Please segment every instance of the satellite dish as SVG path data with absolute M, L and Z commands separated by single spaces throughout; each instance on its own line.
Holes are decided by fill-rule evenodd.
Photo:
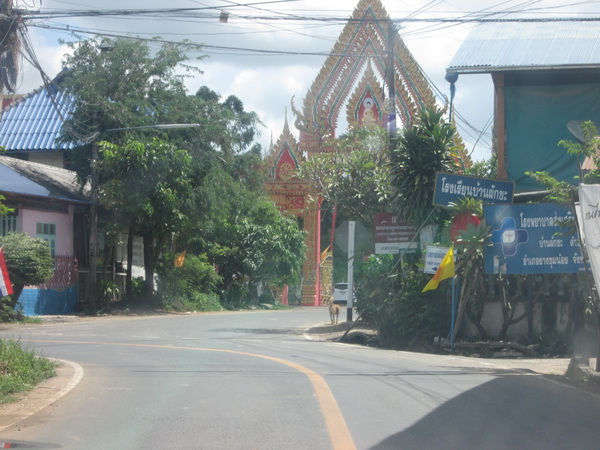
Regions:
M 571 134 L 581 142 L 584 143 L 588 142 L 589 140 L 584 137 L 583 129 L 582 126 L 584 122 L 585 121 L 577 121 L 573 120 L 568 122 L 567 127 Z M 594 123 L 594 127 L 595 125 L 598 129 L 598 125 Z

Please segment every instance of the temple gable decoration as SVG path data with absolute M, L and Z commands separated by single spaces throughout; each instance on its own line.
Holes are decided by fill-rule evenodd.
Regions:
M 396 31 L 390 37 L 391 21 L 380 0 L 360 0 L 303 101 L 302 110 L 294 109 L 297 118 L 295 124 L 300 133 L 299 145 L 301 149 L 310 153 L 318 153 L 324 137 L 328 136 L 335 137 L 341 110 L 346 104 L 348 123 L 370 124 L 374 122 L 386 127 L 390 100 L 385 98 L 384 91 L 389 52 L 393 51 L 393 61 L 396 117 L 405 125 L 411 124 L 422 108 L 435 106 L 435 97 L 421 69 Z M 391 40 L 393 47 L 388 49 Z
M 297 178 L 296 172 L 299 166 L 297 141 L 291 133 L 286 119 L 284 129 L 275 146 L 271 148 L 270 152 L 266 159 L 267 164 L 270 169 L 270 176 L 265 186 L 265 188 L 271 198 L 276 204 L 280 210 L 299 216 L 303 216 L 308 194 L 308 185 Z
M 386 123 L 386 118 L 385 109 L 381 101 L 384 97 L 381 85 L 376 78 L 370 64 L 369 64 L 361 81 L 356 89 L 347 106 L 347 120 L 349 124 L 367 127 L 379 125 L 378 126 L 385 127 Z
M 298 162 L 293 151 L 287 142 L 284 142 L 281 150 L 276 158 L 275 163 L 271 171 L 271 175 L 274 180 L 287 182 L 296 177 L 295 173 L 298 167 Z

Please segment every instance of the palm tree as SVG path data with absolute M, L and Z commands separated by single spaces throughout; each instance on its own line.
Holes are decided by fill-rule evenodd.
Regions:
M 391 153 L 392 184 L 395 190 L 397 210 L 407 221 L 418 227 L 427 224 L 439 222 L 439 214 L 432 213 L 436 172 L 454 172 L 458 169 L 459 153 L 457 144 L 458 139 L 454 125 L 443 119 L 443 110 L 436 108 L 423 109 L 415 124 L 402 130 Z
M 18 76 L 20 71 L 22 34 L 25 29 L 23 18 L 23 11 L 14 8 L 14 4 L 13 0 L 1 0 L 0 11 L 0 94 L 6 91 L 13 93 L 16 87 Z

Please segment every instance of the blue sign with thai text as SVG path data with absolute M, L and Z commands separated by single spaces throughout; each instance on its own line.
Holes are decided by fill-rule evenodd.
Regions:
M 583 258 L 577 235 L 571 233 L 562 225 L 563 221 L 574 219 L 570 209 L 554 204 L 545 203 L 541 204 L 528 204 L 490 205 L 484 207 L 484 215 L 487 224 L 491 229 L 490 245 L 484 248 L 485 273 L 496 274 L 500 273 L 515 274 L 573 273 L 584 269 Z
M 449 206 L 450 203 L 455 203 L 461 198 L 466 197 L 470 197 L 482 200 L 484 204 L 507 203 L 512 203 L 513 199 L 514 183 L 509 181 L 467 176 L 438 172 L 436 178 L 433 204 L 441 206 Z

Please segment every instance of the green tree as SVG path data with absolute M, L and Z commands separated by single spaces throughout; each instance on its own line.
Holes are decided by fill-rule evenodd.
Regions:
M 586 172 L 582 181 L 587 184 L 595 184 L 600 182 L 600 144 L 599 133 L 593 122 L 587 121 L 582 124 L 583 143 L 567 140 L 560 141 L 558 145 L 562 147 L 570 154 L 583 158 L 588 157 L 593 160 L 595 168 Z M 572 184 L 566 181 L 559 181 L 547 172 L 526 172 L 549 190 L 545 197 L 546 201 L 553 202 L 571 208 L 574 217 L 576 217 L 575 202 L 577 195 L 577 188 Z M 597 289 L 593 287 L 593 278 L 589 272 L 586 275 L 586 283 L 582 283 L 589 286 L 587 297 L 588 307 L 592 312 L 596 326 L 596 331 L 600 326 L 600 300 Z M 600 372 L 600 335 L 597 330 L 597 359 L 595 370 Z M 571 229 L 574 234 L 577 230 L 577 224 L 575 219 L 562 224 Z M 575 326 L 575 339 L 578 341 L 582 326 Z M 580 358 L 579 354 L 573 354 L 574 359 Z M 577 347 L 574 352 L 577 353 Z
M 497 155 L 493 154 L 489 159 L 480 161 L 474 163 L 466 169 L 466 175 L 468 175 L 485 178 L 497 178 Z
M 443 109 L 423 109 L 414 125 L 404 128 L 398 137 L 396 145 L 391 154 L 392 185 L 395 190 L 395 202 L 397 206 L 397 210 L 404 218 L 417 227 L 431 223 L 439 223 L 441 219 L 441 211 L 432 214 L 436 172 L 456 172 L 458 159 L 457 134 L 454 126 L 443 119 Z
M 150 295 L 153 291 L 154 270 L 161 250 L 173 232 L 178 231 L 185 217 L 188 197 L 191 191 L 191 158 L 188 152 L 176 148 L 170 144 L 155 138 L 151 142 L 128 141 L 122 147 L 106 142 L 100 143 L 101 159 L 98 164 L 99 175 L 103 180 L 100 196 L 100 203 L 113 213 L 117 222 L 129 229 L 130 234 L 142 235 L 144 244 L 145 292 Z
M 215 199 L 216 208 L 207 210 L 204 195 L 211 196 L 212 189 L 219 190 L 208 181 L 211 173 L 222 172 L 246 195 L 250 195 L 262 188 L 263 182 L 257 171 L 261 156 L 260 146 L 252 143 L 261 122 L 255 113 L 245 110 L 242 101 L 233 95 L 224 100 L 208 87 L 203 87 L 194 95 L 188 95 L 178 68 L 186 67 L 188 46 L 184 43 L 163 45 L 158 52 L 152 52 L 144 41 L 121 39 L 94 38 L 87 41 L 71 43 L 74 52 L 63 61 L 68 70 L 63 86 L 74 101 L 74 111 L 62 130 L 62 140 L 75 143 L 88 142 L 75 152 L 74 165 L 82 181 L 90 180 L 93 142 L 109 141 L 121 148 L 132 150 L 132 145 L 152 150 L 154 137 L 171 142 L 174 149 L 185 151 L 191 159 L 182 179 L 187 183 L 185 195 L 180 194 L 175 208 L 171 208 L 173 198 L 151 208 L 126 204 L 133 201 L 133 195 L 125 195 L 127 182 L 119 177 L 139 175 L 135 168 L 126 164 L 127 159 L 136 160 L 131 155 L 125 156 L 115 149 L 108 164 L 102 161 L 110 156 L 105 145 L 99 155 L 98 167 L 101 200 L 106 207 L 104 214 L 109 225 L 103 230 L 112 233 L 129 231 L 128 249 L 130 265 L 134 233 L 144 236 L 146 256 L 149 260 L 148 277 L 165 235 L 176 236 L 177 247 L 190 250 L 210 248 L 209 242 L 217 231 L 212 228 L 216 222 L 221 229 L 228 229 L 228 222 L 234 222 L 241 213 L 235 208 L 225 207 L 223 213 L 214 211 L 230 201 L 221 196 Z M 192 129 L 155 130 L 147 128 L 140 130 L 131 128 L 174 123 L 197 123 L 200 127 Z M 142 195 L 136 188 L 148 193 L 146 183 L 132 187 L 134 193 Z M 164 172 L 165 177 L 174 177 L 178 170 Z M 226 236 L 216 242 L 228 243 Z M 202 256 L 204 250 L 193 253 Z M 154 180 L 151 175 L 143 181 Z M 120 199 L 116 192 L 124 194 Z
M 67 70 L 62 87 L 72 99 L 73 105 L 72 113 L 63 124 L 61 140 L 78 144 L 74 157 L 75 168 L 82 180 L 90 177 L 91 145 L 103 139 L 118 143 L 130 139 L 144 140 L 152 130 L 130 130 L 134 127 L 151 126 L 156 124 L 177 123 L 171 118 L 180 116 L 179 111 L 181 102 L 185 101 L 186 93 L 183 76 L 176 74 L 179 67 L 195 70 L 184 64 L 189 60 L 186 53 L 188 47 L 184 44 L 165 44 L 154 53 L 145 41 L 121 38 L 113 39 L 96 37 L 88 40 L 68 43 L 73 53 L 65 55 L 63 63 Z M 105 131 L 125 128 L 129 130 L 116 133 Z M 178 130 L 170 130 L 169 135 L 176 134 Z M 82 146 L 82 141 L 90 144 Z
M 378 127 L 365 129 L 359 128 L 351 128 L 348 134 L 330 142 L 333 151 L 312 157 L 302 164 L 298 175 L 309 182 L 316 192 L 320 196 L 328 203 L 354 220 L 358 220 L 368 227 L 371 227 L 373 214 L 385 210 L 391 195 L 389 163 L 387 148 L 387 133 L 382 129 Z
M 13 294 L 11 300 L 11 307 L 14 308 L 23 290 L 26 285 L 34 285 L 43 283 L 52 277 L 54 268 L 54 262 L 51 256 L 47 241 L 37 238 L 33 238 L 26 234 L 22 233 L 10 233 L 0 238 L 0 245 L 4 248 L 6 263 L 10 278 L 13 285 Z
M 199 214 L 189 214 L 187 225 L 178 237 L 178 246 L 182 247 L 187 246 L 188 252 L 208 255 L 210 261 L 218 266 L 218 272 L 222 279 L 220 288 L 227 303 L 244 303 L 245 299 L 253 295 L 248 291 L 263 281 L 277 286 L 296 283 L 299 279 L 304 256 L 304 234 L 295 218 L 284 217 L 271 202 L 264 200 L 264 192 L 252 190 L 221 168 L 215 167 L 205 178 L 201 187 L 193 193 L 191 210 Z

